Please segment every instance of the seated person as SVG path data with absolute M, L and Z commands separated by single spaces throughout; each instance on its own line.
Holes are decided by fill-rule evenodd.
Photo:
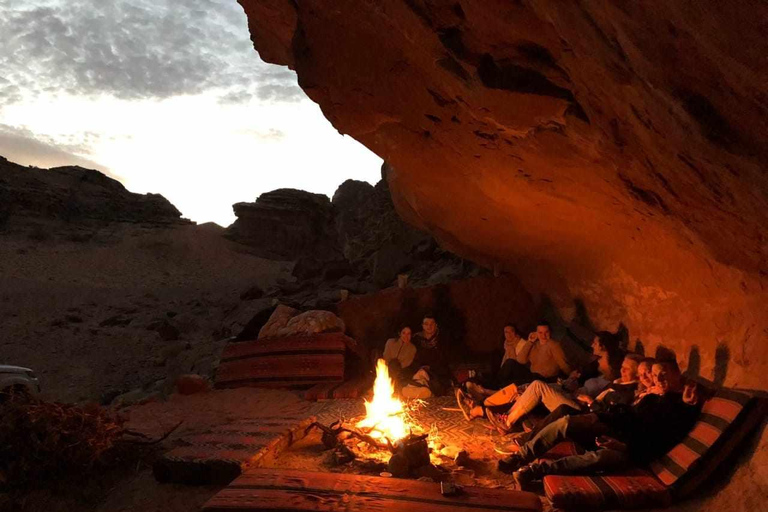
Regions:
M 615 380 L 593 399 L 586 394 L 576 396 L 577 401 L 581 404 L 577 410 L 570 404 L 564 403 L 556 408 L 547 416 L 533 425 L 530 431 L 519 435 L 508 446 L 497 448 L 498 452 L 506 454 L 516 453 L 520 447 L 538 434 L 544 427 L 565 416 L 580 414 L 587 412 L 606 412 L 618 404 L 628 405 L 634 402 L 638 384 L 637 377 L 637 369 L 642 357 L 636 354 L 630 354 L 625 357 L 620 370 L 621 377 Z
M 398 388 L 402 385 L 403 380 L 408 376 L 408 371 L 415 357 L 417 349 L 415 345 L 411 343 L 412 333 L 410 327 L 405 326 L 400 329 L 398 338 L 392 338 L 388 340 L 385 345 L 382 357 L 386 362 L 388 366 L 390 376 L 396 384 Z
M 516 363 L 518 355 L 526 344 L 526 340 L 521 337 L 517 328 L 514 324 L 509 323 L 504 326 L 503 332 L 504 336 L 503 349 L 504 350 L 499 368 L 494 379 L 495 381 L 496 389 L 500 389 L 511 383 L 511 374 Z
M 519 420 L 532 411 L 537 405 L 542 404 L 551 412 L 561 406 L 570 407 L 576 414 L 581 412 L 582 404 L 587 404 L 592 401 L 611 383 L 616 372 L 610 367 L 608 354 L 603 354 L 600 359 L 600 375 L 586 381 L 584 386 L 571 392 L 558 385 L 550 384 L 539 380 L 533 381 L 517 399 L 509 411 L 505 419 L 500 418 L 494 412 L 489 412 L 488 417 L 490 422 L 503 434 L 512 432 Z
M 447 352 L 450 348 L 442 344 L 438 325 L 433 315 L 428 314 L 424 316 L 422 324 L 423 330 L 413 337 L 413 342 L 416 347 L 416 355 L 410 368 L 415 371 L 410 381 L 401 391 L 403 398 L 427 398 L 433 396 L 442 396 L 451 386 L 451 377 Z
M 573 370 L 573 365 L 567 358 L 560 342 L 551 338 L 551 332 L 549 324 L 542 321 L 537 326 L 536 331 L 531 333 L 525 343 L 517 353 L 515 362 L 510 361 L 509 376 L 510 383 L 517 384 L 527 383 L 536 380 L 554 381 L 559 375 L 568 376 Z
M 640 398 L 649 390 L 654 386 L 652 374 L 652 367 L 657 361 L 653 358 L 648 357 L 641 360 L 638 366 L 638 387 L 636 391 L 636 398 Z
M 457 390 L 457 400 L 462 411 L 468 420 L 485 415 L 484 407 L 508 410 L 508 406 L 515 400 L 523 390 L 514 384 L 504 387 L 498 392 L 486 389 L 476 383 L 467 383 L 466 387 L 468 396 Z M 618 348 L 618 343 L 614 344 L 611 341 L 615 338 L 611 333 L 602 332 L 594 337 L 592 345 L 593 354 L 597 362 L 596 367 L 603 368 L 591 379 L 587 379 L 584 383 L 583 395 L 592 395 L 592 399 L 611 382 L 614 371 L 614 364 L 617 368 L 615 352 Z M 567 391 L 569 395 L 578 390 L 579 372 L 574 370 L 567 380 L 563 382 L 563 386 L 557 388 L 558 392 Z M 540 384 L 536 384 L 537 389 L 541 391 Z M 607 378 L 602 374 L 609 374 Z M 578 404 L 571 402 L 571 406 Z M 539 401 L 532 405 L 537 405 Z
M 693 426 L 699 414 L 699 400 L 695 389 L 687 385 L 684 390 L 682 377 L 675 361 L 656 362 L 652 369 L 655 392 L 647 394 L 631 406 L 614 413 L 591 413 L 564 417 L 546 426 L 530 441 L 521 447 L 519 452 L 499 461 L 499 470 L 506 472 L 513 472 L 518 485 L 524 489 L 534 480 L 549 474 L 581 474 L 604 470 L 621 469 L 631 464 L 645 464 L 667 452 L 685 436 Z M 566 457 L 552 461 L 533 462 L 555 445 L 566 439 L 572 439 L 591 451 L 584 454 Z
M 627 354 L 622 361 L 620 369 L 620 377 L 607 386 L 603 391 L 593 398 L 585 396 L 577 396 L 577 399 L 587 406 L 594 412 L 603 411 L 616 404 L 621 404 L 630 405 L 635 399 L 639 383 L 638 382 L 639 367 L 643 358 L 636 354 Z

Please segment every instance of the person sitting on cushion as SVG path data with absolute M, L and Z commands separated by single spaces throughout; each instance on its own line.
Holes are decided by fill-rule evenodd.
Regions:
M 654 386 L 652 374 L 652 368 L 656 361 L 654 358 L 649 357 L 642 359 L 638 366 L 638 387 L 636 391 L 636 397 L 641 397 L 650 389 Z
M 573 371 L 573 365 L 568 359 L 559 341 L 551 338 L 551 329 L 547 322 L 542 321 L 538 324 L 535 332 L 530 333 L 526 342 L 516 354 L 516 364 L 510 363 L 509 374 L 510 383 L 519 384 L 527 383 L 537 379 L 553 381 L 560 375 L 567 376 Z
M 427 398 L 431 396 L 442 396 L 450 386 L 451 382 L 449 359 L 447 352 L 451 347 L 444 346 L 441 342 L 440 330 L 433 314 L 426 314 L 423 319 L 422 326 L 423 330 L 413 337 L 413 341 L 416 348 L 416 355 L 410 368 L 415 371 L 409 384 L 402 388 L 401 393 L 404 398 Z
M 604 470 L 622 469 L 630 464 L 645 464 L 669 451 L 690 431 L 699 414 L 698 397 L 688 386 L 684 389 L 682 377 L 675 361 L 656 362 L 652 369 L 655 392 L 646 395 L 631 406 L 614 413 L 591 413 L 563 417 L 542 429 L 533 439 L 521 447 L 519 452 L 499 461 L 499 470 L 512 473 L 521 489 L 527 488 L 532 481 L 549 474 L 581 474 Z M 590 450 L 581 455 L 569 456 L 557 460 L 533 462 L 564 439 L 572 439 Z
M 619 404 L 630 405 L 634 400 L 638 384 L 637 377 L 637 369 L 642 357 L 636 354 L 630 354 L 625 357 L 620 370 L 621 377 L 615 380 L 593 400 L 584 395 L 577 397 L 580 406 L 578 410 L 566 403 L 559 406 L 543 419 L 534 423 L 529 431 L 518 436 L 511 443 L 495 449 L 500 453 L 507 454 L 516 453 L 522 445 L 529 441 L 539 433 L 546 426 L 563 417 L 588 412 L 606 411 Z
M 577 413 L 581 412 L 582 407 L 587 407 L 613 380 L 615 372 L 609 365 L 609 357 L 608 353 L 603 353 L 599 361 L 600 375 L 586 381 L 584 386 L 576 390 L 572 393 L 567 391 L 562 386 L 550 384 L 539 380 L 534 381 L 526 387 L 524 392 L 517 398 L 505 418 L 501 418 L 494 413 L 489 411 L 488 416 L 489 421 L 503 434 L 511 432 L 515 429 L 517 422 L 539 405 L 543 404 L 550 412 L 561 406 L 567 406 Z
M 514 366 L 517 362 L 518 354 L 522 351 L 526 344 L 526 340 L 521 337 L 516 326 L 511 323 L 507 323 L 504 327 L 503 333 L 504 335 L 503 349 L 504 351 L 500 365 L 496 375 L 495 382 L 498 389 L 502 388 L 511 383 L 511 376 Z
M 551 388 L 558 393 L 549 397 L 566 396 L 568 400 L 555 403 L 551 400 L 547 401 L 552 405 L 551 410 L 564 403 L 568 403 L 572 407 L 577 404 L 571 395 L 576 392 L 585 396 L 592 396 L 593 398 L 611 382 L 611 377 L 607 378 L 601 375 L 616 373 L 610 363 L 616 360 L 615 352 L 618 348 L 618 343 L 613 344 L 614 336 L 609 332 L 600 332 L 593 339 L 592 350 L 598 364 L 601 369 L 595 378 L 585 380 L 582 392 L 578 391 L 578 380 L 581 372 L 576 371 L 572 372 L 568 379 L 560 386 Z M 513 384 L 505 387 L 498 391 L 489 390 L 475 383 L 466 383 L 467 393 L 457 389 L 457 400 L 464 415 L 468 420 L 484 416 L 487 408 L 506 411 L 511 403 L 518 399 L 519 393 L 523 393 L 523 388 Z M 540 399 L 533 404 L 534 408 L 541 400 L 541 395 L 545 391 L 540 382 L 535 387 L 538 393 L 530 392 L 528 398 L 538 395 Z M 495 422 L 501 431 L 507 428 L 499 422 Z M 497 419 L 489 414 L 489 420 Z
M 415 345 L 411 343 L 412 333 L 410 327 L 405 326 L 400 329 L 398 338 L 391 338 L 386 342 L 382 357 L 386 362 L 389 368 L 389 375 L 396 384 L 401 384 L 408 374 L 408 370 L 414 360 L 417 350 Z

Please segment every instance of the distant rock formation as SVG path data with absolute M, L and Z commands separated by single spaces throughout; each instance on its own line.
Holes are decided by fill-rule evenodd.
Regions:
M 319 285 L 319 280 L 360 294 L 393 285 L 398 273 L 408 273 L 411 284 L 435 284 L 479 273 L 479 268 L 440 248 L 432 236 L 411 226 L 402 220 L 394 208 L 386 178 L 390 167 L 385 163 L 382 168 L 383 179 L 375 186 L 360 181 L 348 180 L 341 184 L 330 202 L 326 196 L 290 189 L 281 189 L 263 194 L 253 203 L 239 203 L 233 206 L 238 219 L 227 231 L 227 237 L 251 247 L 255 254 L 268 258 L 296 261 L 293 274 L 298 280 Z M 291 302 L 297 306 L 322 307 L 324 301 L 316 302 L 322 294 L 304 284 L 289 283 L 283 291 L 300 300 Z M 329 289 L 328 296 L 338 297 Z
M 115 223 L 149 224 L 154 226 L 163 225 L 189 224 L 191 222 L 181 218 L 181 213 L 169 201 L 159 194 L 140 194 L 129 192 L 122 184 L 98 171 L 75 166 L 43 169 L 18 165 L 0 156 L 0 229 L 9 232 L 32 232 L 36 229 L 42 230 L 41 235 L 53 225 L 58 225 L 56 232 L 60 234 L 70 228 L 85 228 L 94 229 Z
M 334 259 L 342 256 L 335 241 L 332 206 L 327 196 L 293 189 L 279 189 L 259 195 L 258 199 L 252 203 L 243 202 L 232 205 L 237 219 L 227 231 L 227 236 L 231 239 L 253 247 L 255 253 L 263 257 L 281 260 L 295 260 L 306 254 L 312 254 L 322 259 Z

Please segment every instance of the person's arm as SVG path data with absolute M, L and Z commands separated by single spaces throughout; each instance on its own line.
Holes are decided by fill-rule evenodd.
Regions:
M 387 341 L 383 351 L 382 358 L 387 362 L 395 358 L 396 356 L 393 345 L 397 341 L 393 338 L 388 340 Z
M 529 335 L 529 338 L 521 349 L 516 355 L 516 359 L 518 363 L 523 364 L 529 364 L 531 350 L 533 349 L 534 343 Z
M 554 344 L 551 348 L 550 353 L 560 370 L 562 374 L 568 375 L 574 370 L 570 364 L 567 359 L 564 351 L 560 343 L 552 339 L 549 343 Z

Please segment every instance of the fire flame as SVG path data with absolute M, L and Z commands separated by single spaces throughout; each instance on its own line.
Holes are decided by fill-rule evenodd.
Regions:
M 387 439 L 393 443 L 407 436 L 411 430 L 406 420 L 406 413 L 403 403 L 398 399 L 394 397 L 394 387 L 389 375 L 388 366 L 382 358 L 377 361 L 376 377 L 374 385 L 374 393 L 372 401 L 365 401 L 366 417 L 357 423 L 356 427 L 367 430 L 371 428 L 369 435 L 376 439 Z

